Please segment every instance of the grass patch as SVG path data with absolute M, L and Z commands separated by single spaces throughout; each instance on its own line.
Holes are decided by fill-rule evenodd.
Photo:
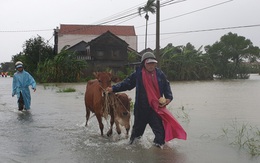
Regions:
M 231 124 L 227 127 L 223 128 L 222 129 L 223 132 L 225 137 L 229 140 L 231 145 L 234 146 L 238 147 L 240 149 L 244 149 L 252 156 L 259 156 L 260 154 L 260 132 L 259 128 L 250 126 L 248 123 L 241 123 L 243 124 L 238 123 L 236 120 L 231 122 L 233 123 Z
M 65 93 L 72 92 L 76 92 L 76 89 L 72 88 L 66 88 L 62 89 L 58 89 L 60 90 L 56 92 L 60 93 Z
M 44 90 L 49 89 L 53 89 L 57 87 L 57 84 L 44 83 L 43 85 L 44 89 Z

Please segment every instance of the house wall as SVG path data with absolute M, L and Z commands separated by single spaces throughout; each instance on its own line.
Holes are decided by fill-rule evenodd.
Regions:
M 68 45 L 72 46 L 76 44 L 81 41 L 90 42 L 91 40 L 96 38 L 100 36 L 98 35 L 58 35 L 58 54 L 64 46 Z M 137 51 L 137 36 L 117 36 L 126 42 L 127 43 L 128 43 L 131 48 Z
M 107 60 L 105 61 L 114 60 L 123 61 L 127 60 L 127 52 L 126 47 L 121 47 L 103 46 L 95 45 L 91 47 L 91 56 L 96 60 Z
M 116 73 L 115 74 L 119 71 L 121 71 L 125 72 L 125 68 L 127 64 L 127 63 L 126 59 L 125 61 L 115 61 L 100 60 L 96 61 L 87 61 L 88 68 L 85 70 L 85 74 L 88 75 L 92 74 L 94 72 L 102 71 L 106 71 L 108 68 L 114 72 L 112 73 Z

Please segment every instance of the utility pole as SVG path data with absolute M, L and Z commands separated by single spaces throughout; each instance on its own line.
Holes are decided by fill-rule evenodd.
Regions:
M 160 59 L 161 61 L 160 54 L 160 1 L 158 0 L 156 2 L 156 58 L 158 62 L 158 66 L 160 69 Z
M 39 46 L 38 53 L 38 60 L 39 58 L 38 63 L 38 65 L 41 61 L 41 46 L 42 46 L 40 41 L 40 44 L 37 46 Z M 37 34 L 38 38 L 40 38 L 41 41 L 42 39 L 42 37 L 41 36 Z M 38 40 L 38 39 L 37 38 L 37 40 Z
M 58 51 L 58 35 L 59 29 L 57 26 L 55 30 L 54 28 L 54 56 L 57 55 Z

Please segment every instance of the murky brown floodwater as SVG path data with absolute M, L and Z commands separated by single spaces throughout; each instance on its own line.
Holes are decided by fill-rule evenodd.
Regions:
M 260 163 L 260 157 L 251 157 L 250 153 L 244 148 L 239 149 L 238 146 L 233 146 L 229 143 L 234 143 L 236 135 L 232 135 L 227 138 L 224 135 L 223 129 L 231 130 L 235 123 L 238 127 L 241 124 L 248 124 L 248 126 L 260 126 L 260 105 L 259 101 L 260 97 L 260 75 L 252 74 L 249 80 L 241 80 L 177 82 L 172 82 L 172 88 L 175 100 L 170 104 L 169 108 L 184 127 L 188 135 L 188 141 L 178 140 L 169 141 L 163 150 L 152 146 L 153 136 L 152 132 L 148 126 L 142 139 L 138 142 L 132 145 L 127 145 L 128 140 L 124 134 L 118 136 L 115 131 L 111 138 L 101 137 L 97 121 L 94 117 L 90 119 L 88 128 L 84 126 L 85 120 L 84 95 L 85 87 L 85 83 L 63 84 L 52 85 L 46 86 L 39 84 L 35 93 L 31 91 L 32 99 L 32 108 L 30 112 L 17 112 L 16 97 L 11 98 L 11 88 L 12 78 L 0 78 L 0 162 L 16 163 L 33 162 L 41 163 L 45 162 L 84 163 L 102 162 L 113 163 L 141 163 L 145 162 L 160 163 L 249 163 Z M 58 93 L 58 89 L 72 87 L 78 91 L 71 93 Z M 134 90 L 125 92 L 134 99 Z M 108 123 L 104 120 L 105 130 L 108 130 Z M 131 120 L 133 123 L 133 116 Z

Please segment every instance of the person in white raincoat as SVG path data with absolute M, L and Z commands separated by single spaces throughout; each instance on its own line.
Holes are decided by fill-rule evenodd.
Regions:
M 24 64 L 20 61 L 18 61 L 17 63 L 16 61 L 15 67 L 17 71 L 14 75 L 13 77 L 12 90 L 12 96 L 17 95 L 18 103 L 18 110 L 21 111 L 24 109 L 24 110 L 28 110 L 30 109 L 31 101 L 31 97 L 29 88 L 30 84 L 35 93 L 36 89 L 36 83 L 34 79 L 28 72 L 24 70 L 23 65 Z

